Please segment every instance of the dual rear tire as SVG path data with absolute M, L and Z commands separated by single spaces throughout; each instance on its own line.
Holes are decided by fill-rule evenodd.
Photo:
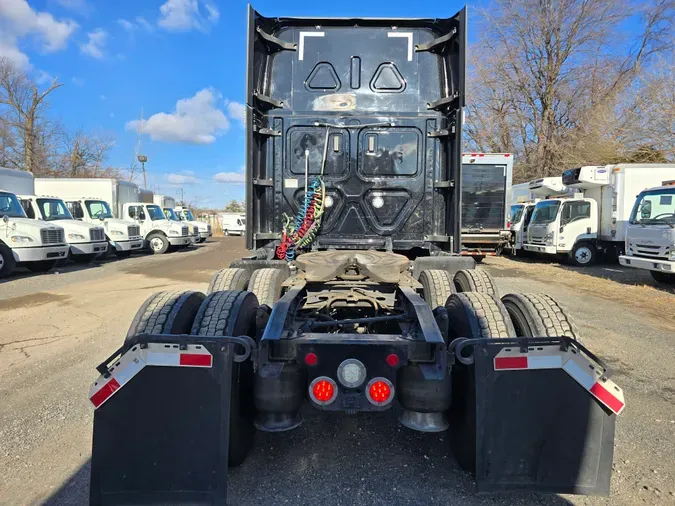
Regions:
M 217 291 L 206 296 L 200 292 L 190 291 L 158 292 L 149 297 L 141 307 L 134 318 L 124 343 L 129 346 L 133 337 L 139 334 L 183 334 L 217 336 L 243 336 L 255 337 L 255 318 L 258 307 L 258 301 L 253 293 L 244 291 Z M 228 462 L 229 466 L 236 466 L 241 464 L 252 447 L 255 430 L 253 422 L 255 412 L 253 398 L 253 363 L 248 360 L 241 363 L 232 363 L 232 390 L 230 400 L 230 425 Z

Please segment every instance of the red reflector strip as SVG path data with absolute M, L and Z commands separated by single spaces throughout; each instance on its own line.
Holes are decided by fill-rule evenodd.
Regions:
M 111 378 L 104 386 L 93 395 L 92 395 L 90 399 L 93 405 L 97 408 L 103 403 L 116 391 L 120 388 L 120 384 L 118 382 L 115 378 Z
M 598 400 L 604 404 L 611 410 L 615 413 L 619 414 L 625 405 L 623 402 L 616 397 L 600 383 L 596 382 L 591 388 L 590 391 Z
M 494 370 L 519 370 L 528 368 L 528 356 L 521 356 L 519 357 L 495 357 L 494 362 Z
M 180 366 L 187 366 L 208 367 L 212 367 L 212 356 L 203 354 L 194 354 L 182 353 L 180 356 L 180 360 L 179 362 Z

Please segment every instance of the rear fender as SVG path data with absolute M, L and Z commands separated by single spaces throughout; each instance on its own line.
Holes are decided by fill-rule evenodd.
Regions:
M 599 360 L 579 344 L 566 338 L 456 340 L 451 346 L 456 362 L 452 369 L 453 403 L 450 414 L 450 431 L 453 450 L 461 466 L 475 475 L 477 492 L 528 491 L 593 495 L 609 495 L 616 415 L 624 408 L 623 392 L 608 378 L 610 372 Z
M 227 491 L 229 416 L 233 362 L 245 361 L 255 350 L 255 343 L 249 338 L 160 335 L 138 335 L 98 368 L 101 375 L 90 390 L 90 398 L 95 407 L 90 488 L 90 505 L 125 504 L 225 504 Z

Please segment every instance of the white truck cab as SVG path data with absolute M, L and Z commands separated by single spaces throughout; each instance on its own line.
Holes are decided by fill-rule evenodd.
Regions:
M 74 219 L 63 200 L 59 198 L 50 196 L 19 195 L 20 202 L 28 218 L 50 222 L 54 222 L 64 228 L 67 242 L 70 247 L 70 255 L 76 263 L 87 263 L 107 251 L 108 245 L 103 227 L 91 225 Z
M 69 248 L 66 242 L 64 228 L 55 224 L 27 218 L 23 208 L 17 196 L 8 190 L 0 190 L 0 277 L 5 277 L 10 275 L 18 264 L 34 272 L 41 272 L 49 270 L 60 260 L 66 258 Z
M 509 225 L 512 236 L 510 247 L 514 254 L 518 254 L 518 252 L 523 250 L 523 245 L 524 245 L 531 218 L 536 204 L 535 202 L 524 202 L 515 204 L 510 207 L 509 216 Z
M 123 217 L 127 220 L 132 220 L 138 224 L 147 246 L 155 254 L 159 254 L 166 253 L 170 247 L 181 247 L 191 245 L 189 226 L 167 220 L 161 207 L 155 204 L 140 202 L 131 202 L 123 204 Z
M 625 250 L 625 254 L 618 257 L 621 265 L 648 270 L 656 282 L 675 285 L 675 180 L 672 181 L 664 181 L 662 186 L 648 189 L 639 194 L 634 206 L 627 228 Z
M 208 238 L 212 236 L 212 229 L 211 225 L 205 222 L 196 220 L 193 214 L 189 208 L 181 206 L 178 206 L 174 208 L 177 215 L 181 221 L 185 221 L 191 226 L 195 226 L 198 228 L 199 236 L 199 242 L 205 242 Z
M 143 247 L 143 238 L 140 232 L 140 226 L 132 221 L 115 219 L 110 206 L 106 201 L 95 198 L 85 198 L 65 197 L 64 200 L 69 210 L 75 219 L 83 221 L 90 224 L 101 225 L 105 228 L 106 237 L 110 245 L 111 250 L 121 257 L 129 256 L 134 251 L 140 251 Z
M 170 221 L 174 222 L 181 223 L 181 220 L 178 215 L 172 207 L 164 207 L 163 210 L 165 217 Z M 199 234 L 199 230 L 196 225 L 192 225 L 188 223 L 190 240 L 190 244 L 197 244 L 200 238 Z

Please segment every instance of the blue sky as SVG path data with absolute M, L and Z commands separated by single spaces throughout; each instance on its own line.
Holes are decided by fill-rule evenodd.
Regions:
M 0 56 L 10 56 L 37 80 L 45 84 L 55 77 L 65 85 L 51 95 L 49 114 L 62 120 L 68 128 L 113 134 L 117 140 L 108 162 L 113 166 L 127 169 L 133 160 L 140 126 L 142 133 L 142 153 L 148 156 L 148 185 L 158 193 L 177 195 L 184 188 L 186 200 L 197 201 L 204 206 L 217 207 L 232 199 L 244 199 L 243 174 L 245 135 L 242 121 L 244 101 L 247 3 L 243 1 L 195 0 L 0 0 Z M 411 2 L 402 0 L 322 2 L 259 0 L 252 5 L 265 16 L 325 16 L 448 17 L 461 8 L 464 3 L 443 1 Z M 144 121 L 136 124 L 142 112 Z

